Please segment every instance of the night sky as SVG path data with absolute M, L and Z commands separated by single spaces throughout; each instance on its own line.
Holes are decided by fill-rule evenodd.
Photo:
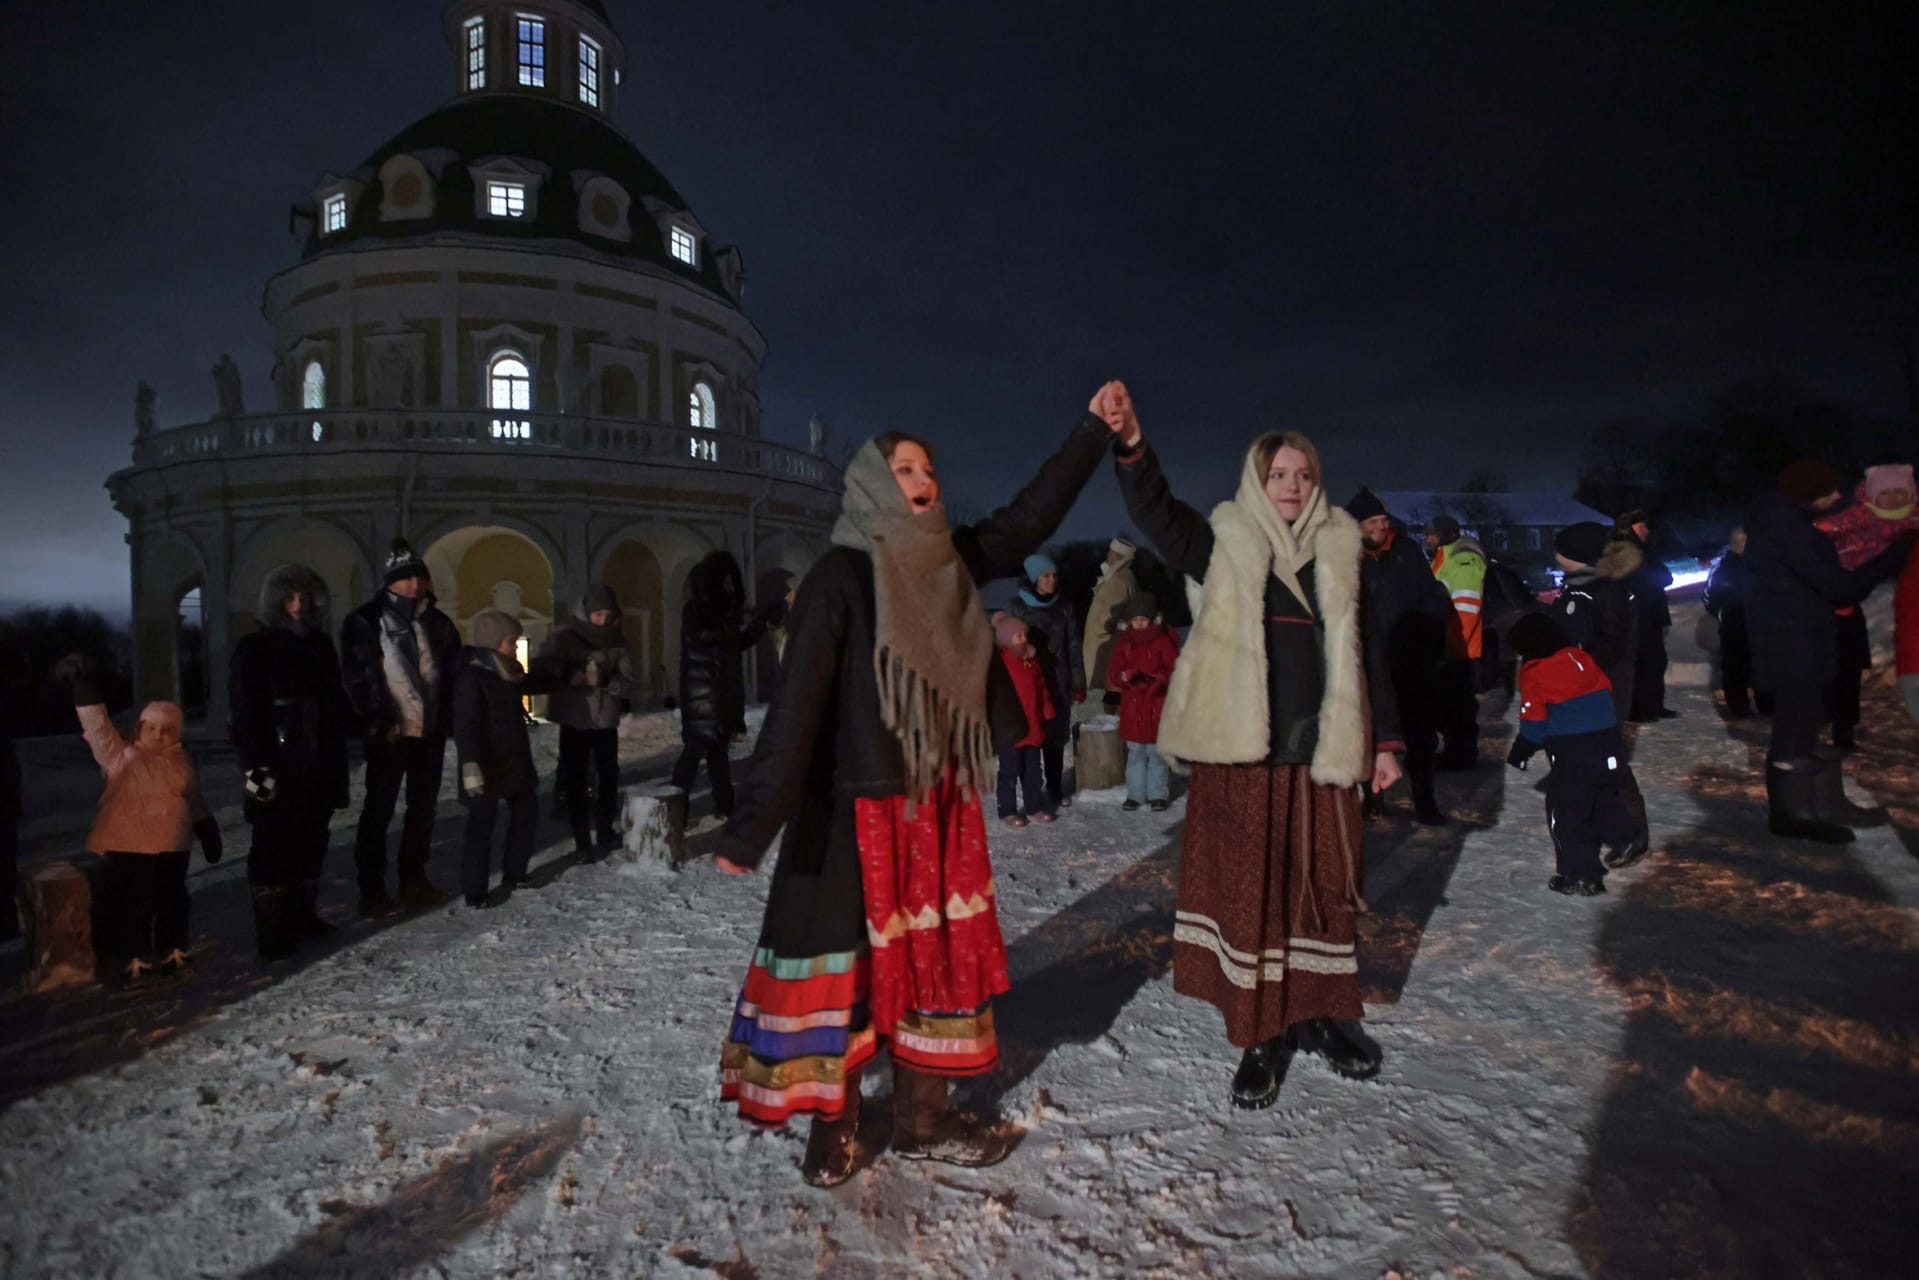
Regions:
M 1615 420 L 1686 418 L 1708 393 L 1751 375 L 1784 376 L 1871 414 L 1906 415 L 1902 360 L 1919 308 L 1917 6 L 1431 3 L 879 3 L 609 2 L 630 51 L 619 121 L 719 238 L 744 248 L 749 310 L 772 345 L 763 385 L 767 434 L 799 445 L 815 408 L 846 438 L 902 426 L 931 436 L 960 505 L 979 511 L 1011 492 L 1105 377 L 1126 378 L 1184 496 L 1207 504 L 1230 493 L 1243 445 L 1262 428 L 1301 427 L 1318 439 L 1337 500 L 1357 486 L 1450 488 L 1483 461 L 1504 466 L 1519 485 L 1570 490 L 1583 433 Z M 165 427 L 211 415 L 213 360 L 231 350 L 246 375 L 249 407 L 269 408 L 270 335 L 257 310 L 264 281 L 296 258 L 286 208 L 449 96 L 452 76 L 435 0 L 340 0 L 304 7 L 196 0 L 189 4 L 45 5 L 14 21 L 0 47 L 0 176 L 6 196 L 0 533 L 9 549 L 0 602 L 76 600 L 125 611 L 124 529 L 100 482 L 127 459 L 135 382 L 153 383 Z M 1097 478 L 1067 532 L 1103 538 L 1124 522 L 1109 478 Z

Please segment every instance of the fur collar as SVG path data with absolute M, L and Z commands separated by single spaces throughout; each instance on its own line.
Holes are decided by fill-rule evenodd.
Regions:
M 1189 583 L 1195 621 L 1170 685 L 1158 743 L 1162 754 L 1179 763 L 1250 764 L 1266 760 L 1271 748 L 1265 641 L 1265 590 L 1274 569 L 1272 548 L 1260 525 L 1232 500 L 1219 505 L 1209 521 L 1216 541 L 1202 590 Z M 1336 507 L 1310 536 L 1318 610 L 1324 622 L 1326 680 L 1319 713 L 1319 738 L 1311 767 L 1312 780 L 1323 785 L 1351 786 L 1370 776 L 1372 750 L 1369 708 L 1360 648 L 1359 569 L 1362 547 L 1357 521 Z

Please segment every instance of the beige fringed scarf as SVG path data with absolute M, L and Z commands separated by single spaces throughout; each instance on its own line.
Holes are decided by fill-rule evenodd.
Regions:
M 955 550 L 943 506 L 913 514 L 877 443 L 870 441 L 859 449 L 847 471 L 843 512 L 830 537 L 833 544 L 867 552 L 873 559 L 876 608 L 875 669 L 882 720 L 902 746 L 910 802 L 924 801 L 942 779 L 949 764 L 955 767 L 960 784 L 978 789 L 990 778 L 994 756 L 986 711 L 987 678 L 994 651 L 992 633 L 974 580 Z

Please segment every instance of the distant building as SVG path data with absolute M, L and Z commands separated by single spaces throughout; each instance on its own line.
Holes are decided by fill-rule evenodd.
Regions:
M 1564 496 L 1547 491 L 1513 491 L 1497 493 L 1469 493 L 1434 491 L 1377 491 L 1391 514 L 1406 523 L 1413 534 L 1423 537 L 1431 521 L 1440 514 L 1449 515 L 1480 542 L 1488 553 L 1517 567 L 1553 564 L 1553 539 L 1560 529 L 1588 520 L 1611 526 L 1612 517 Z
M 443 13 L 454 97 L 347 170 L 326 174 L 292 212 L 304 239 L 300 260 L 267 282 L 262 308 L 274 335 L 273 407 L 247 413 L 237 366 L 224 356 L 213 370 L 220 412 L 209 420 L 162 428 L 143 391 L 131 464 L 108 479 L 112 500 L 129 522 L 136 696 L 147 699 L 195 694 L 215 722 L 224 719 L 225 652 L 252 624 L 260 582 L 277 563 L 305 561 L 328 581 L 336 618 L 374 592 L 391 538 L 404 534 L 427 559 L 441 605 L 463 627 L 480 608 L 500 607 L 520 618 L 535 646 L 595 580 L 614 585 L 625 608 L 629 642 L 656 693 L 670 687 L 677 666 L 678 621 L 688 570 L 714 548 L 733 552 L 750 581 L 776 570 L 802 573 L 823 550 L 840 502 L 841 474 L 823 457 L 761 439 L 759 380 L 766 342 L 744 312 L 741 252 L 716 240 L 666 178 L 612 123 L 625 49 L 600 0 L 454 0 Z

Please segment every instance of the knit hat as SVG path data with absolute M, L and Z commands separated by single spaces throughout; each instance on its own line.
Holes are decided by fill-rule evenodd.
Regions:
M 469 622 L 470 643 L 477 648 L 496 651 L 504 640 L 521 635 L 523 630 L 520 623 L 510 615 L 497 609 L 490 608 L 478 611 Z
M 1595 521 L 1586 521 L 1569 526 L 1561 530 L 1554 540 L 1554 550 L 1569 561 L 1588 566 L 1595 565 L 1601 559 L 1612 532 L 1605 526 Z
M 1137 545 L 1122 536 L 1115 536 L 1109 543 L 1109 553 L 1117 554 L 1123 557 L 1133 557 L 1137 552 Z
M 388 585 L 412 577 L 430 577 L 430 572 L 425 563 L 404 538 L 394 538 L 384 567 L 383 584 Z
M 1363 522 L 1369 518 L 1389 514 L 1382 500 L 1367 487 L 1362 486 L 1358 491 L 1345 505 L 1345 510 L 1354 520 Z
M 1027 636 L 1027 628 L 1024 622 L 1010 613 L 1001 611 L 993 615 L 992 621 L 996 644 L 1001 648 L 1010 648 L 1023 643 Z
M 1044 553 L 1036 553 L 1024 559 L 1023 568 L 1027 580 L 1034 583 L 1046 572 L 1057 571 L 1057 565 L 1053 558 Z
M 1632 531 L 1636 525 L 1643 523 L 1650 523 L 1648 513 L 1642 509 L 1632 509 L 1621 513 L 1615 518 L 1614 525 L 1615 530 L 1623 534 Z
M 1866 468 L 1864 485 L 1867 502 L 1880 505 L 1874 501 L 1880 495 L 1889 491 L 1902 491 L 1909 495 L 1913 494 L 1915 485 L 1914 470 L 1912 464 L 1883 464 Z
M 1132 618 L 1144 617 L 1150 619 L 1157 618 L 1159 611 L 1157 599 L 1149 592 L 1139 591 L 1128 597 L 1124 603 L 1121 617 L 1129 622 Z
M 603 610 L 609 611 L 616 615 L 620 615 L 620 605 L 614 589 L 603 583 L 595 583 L 587 588 L 583 598 L 583 616 L 590 618 L 593 613 Z
M 1777 481 L 1777 491 L 1782 498 L 1797 506 L 1808 506 L 1842 488 L 1842 478 L 1838 472 L 1826 464 L 1811 459 L 1800 459 L 1790 464 L 1781 471 Z
M 1447 545 L 1459 539 L 1461 532 L 1457 519 L 1445 514 L 1441 514 L 1434 517 L 1429 524 L 1429 529 L 1437 538 L 1441 545 Z
M 1508 642 L 1520 657 L 1528 661 L 1548 657 L 1567 645 L 1567 640 L 1557 623 L 1548 615 L 1541 613 L 1528 613 L 1513 624 L 1508 633 Z

